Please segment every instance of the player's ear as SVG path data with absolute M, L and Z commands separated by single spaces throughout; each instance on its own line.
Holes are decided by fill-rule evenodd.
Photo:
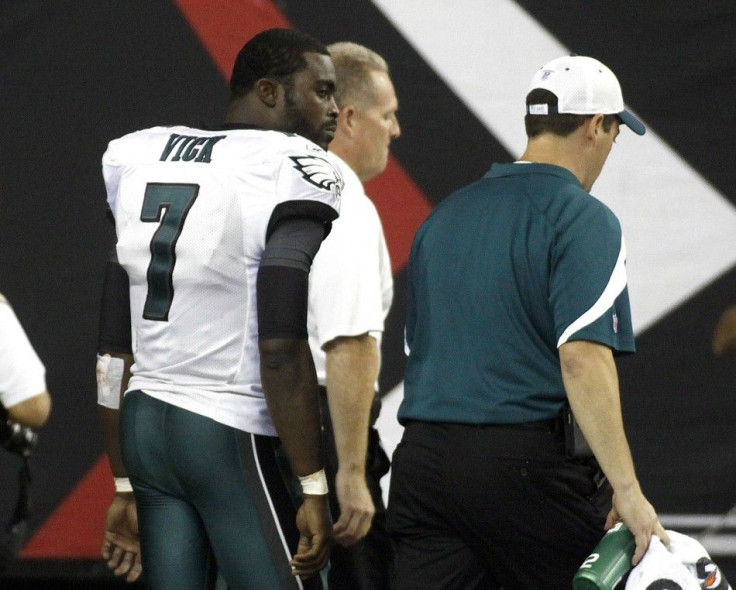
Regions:
M 278 104 L 279 94 L 283 88 L 279 82 L 272 78 L 260 78 L 255 84 L 255 89 L 260 100 L 269 107 L 273 108 Z

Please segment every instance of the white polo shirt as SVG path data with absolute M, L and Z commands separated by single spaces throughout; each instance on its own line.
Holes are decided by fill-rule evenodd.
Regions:
M 367 332 L 376 338 L 380 347 L 384 325 L 393 297 L 393 281 L 390 259 L 380 219 L 373 203 L 366 195 L 361 181 L 347 163 L 334 154 L 327 152 L 340 168 L 344 181 L 339 218 L 333 223 L 331 232 L 322 244 L 314 260 L 309 279 L 309 304 L 308 321 L 309 341 L 320 385 L 325 385 L 326 374 L 324 345 L 339 336 L 358 336 Z
M 11 307 L 4 298 L 0 295 L 0 402 L 6 408 L 14 406 L 28 399 L 46 391 L 45 368 L 33 348 L 26 334 Z

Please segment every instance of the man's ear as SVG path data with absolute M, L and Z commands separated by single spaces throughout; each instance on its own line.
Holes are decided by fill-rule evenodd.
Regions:
M 584 129 L 585 137 L 590 141 L 596 141 L 603 130 L 602 126 L 604 117 L 602 114 L 597 114 L 585 120 Z
M 255 89 L 260 100 L 270 108 L 274 108 L 278 104 L 280 92 L 282 91 L 282 87 L 280 83 L 271 78 L 260 78 L 255 84 Z
M 355 122 L 356 108 L 352 105 L 347 105 L 339 110 L 338 117 L 338 124 L 346 133 L 350 137 L 352 137 L 356 131 Z

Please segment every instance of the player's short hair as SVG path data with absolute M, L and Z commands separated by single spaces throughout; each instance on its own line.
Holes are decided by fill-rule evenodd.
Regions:
M 550 133 L 562 137 L 567 137 L 594 115 L 566 114 L 526 115 L 525 122 L 526 134 L 530 139 L 546 133 Z M 558 100 L 556 95 L 547 89 L 534 89 L 526 96 L 526 104 L 545 104 L 556 107 Z M 607 134 L 610 130 L 613 121 L 617 119 L 617 114 L 605 114 L 603 121 L 603 129 Z
M 327 46 L 335 67 L 336 75 L 336 85 L 335 100 L 339 109 L 350 104 L 366 108 L 374 104 L 377 98 L 371 77 L 371 73 L 376 71 L 389 74 L 388 64 L 380 55 L 364 46 L 351 42 L 337 42 Z
M 256 81 L 262 78 L 271 77 L 287 81 L 290 76 L 306 68 L 304 53 L 316 53 L 329 56 L 327 48 L 318 40 L 300 31 L 289 29 L 269 29 L 254 36 L 241 49 L 236 59 L 230 81 L 231 97 L 236 98 L 248 94 L 254 87 Z

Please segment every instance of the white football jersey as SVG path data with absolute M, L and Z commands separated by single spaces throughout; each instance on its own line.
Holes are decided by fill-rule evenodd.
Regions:
M 244 129 L 206 131 L 185 127 L 157 127 L 127 135 L 111 142 L 102 159 L 108 201 L 116 221 L 118 259 L 129 275 L 134 359 L 129 390 L 139 389 L 156 398 L 254 434 L 275 435 L 260 381 L 256 295 L 256 278 L 270 222 L 280 214 L 307 211 L 328 219 L 336 217 L 343 180 L 322 149 L 302 137 L 271 131 Z
M 384 321 L 389 311 L 393 296 L 393 279 L 390 259 L 380 219 L 374 204 L 366 195 L 361 181 L 348 164 L 334 154 L 329 153 L 344 178 L 344 185 L 341 197 L 340 217 L 333 224 L 331 232 L 324 241 L 315 257 L 309 279 L 309 305 L 308 322 L 309 340 L 320 386 L 326 384 L 326 356 L 322 346 L 336 338 L 342 336 L 357 336 L 368 332 L 376 339 L 380 350 Z

